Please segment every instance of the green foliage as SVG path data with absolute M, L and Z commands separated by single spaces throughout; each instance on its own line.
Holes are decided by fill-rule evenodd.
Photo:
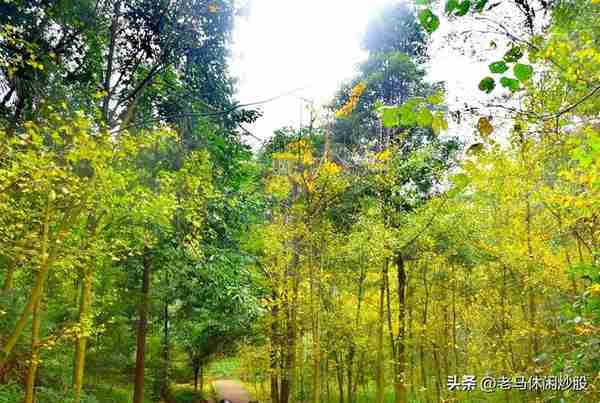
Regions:
M 514 63 L 518 61 L 522 58 L 524 53 L 523 52 L 522 48 L 519 46 L 514 46 L 509 50 L 507 51 L 503 57 L 504 61 L 510 63 Z
M 419 13 L 418 17 L 421 24 L 426 31 L 431 34 L 438 29 L 440 22 L 439 18 L 429 9 L 424 9 Z M 464 0 L 462 4 L 466 3 L 468 4 L 469 0 Z
M 507 77 L 502 77 L 500 80 L 500 84 L 505 88 L 509 89 L 514 92 L 518 90 L 520 86 L 520 84 L 519 80 L 514 79 Z
M 175 401 L 177 403 L 196 403 L 202 400 L 203 396 L 199 393 L 194 392 L 190 387 L 185 389 L 181 388 L 177 388 L 174 393 Z
M 491 93 L 495 87 L 496 86 L 495 81 L 492 77 L 486 77 L 480 81 L 479 85 L 479 89 L 487 93 Z
M 0 403 L 12 403 L 17 402 L 21 400 L 23 395 L 23 391 L 22 386 L 14 382 L 9 382 L 5 384 L 0 384 Z
M 503 61 L 498 61 L 489 65 L 489 69 L 492 73 L 499 74 L 503 73 L 509 69 L 508 65 Z
M 515 76 L 519 81 L 524 82 L 529 81 L 531 78 L 533 74 L 533 69 L 534 68 L 529 65 L 518 63 L 514 65 L 513 70 Z

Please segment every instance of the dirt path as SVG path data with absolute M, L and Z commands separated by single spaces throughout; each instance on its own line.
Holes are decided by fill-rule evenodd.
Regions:
M 219 402 L 223 399 L 230 401 L 232 403 L 249 403 L 252 399 L 249 393 L 246 389 L 240 382 L 229 380 L 218 380 L 213 383 L 215 392 L 217 397 L 217 402 Z

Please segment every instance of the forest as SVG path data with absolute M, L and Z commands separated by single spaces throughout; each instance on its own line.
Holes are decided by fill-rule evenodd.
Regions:
M 252 132 L 253 123 L 265 118 L 259 103 L 240 103 L 236 97 L 237 79 L 230 69 L 233 29 L 251 6 L 230 0 L 0 0 L 0 403 L 283 403 L 600 402 L 600 0 L 392 0 L 369 21 L 360 44 L 366 55 L 351 79 L 340 78 L 337 91 L 325 105 L 308 104 L 309 123 L 265 133 Z M 445 81 L 430 80 L 434 37 L 445 34 L 441 45 L 472 56 L 487 69 L 457 101 L 450 98 Z M 447 66 L 447 81 L 462 73 Z

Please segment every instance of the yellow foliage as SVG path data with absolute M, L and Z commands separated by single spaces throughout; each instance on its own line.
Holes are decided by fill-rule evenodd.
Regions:
M 341 117 L 349 117 L 353 112 L 358 102 L 360 97 L 364 92 L 366 90 L 367 86 L 365 82 L 360 82 L 354 86 L 351 92 L 350 98 L 347 103 L 340 108 L 336 113 L 336 117 L 340 118 Z
M 378 161 L 385 162 L 390 160 L 392 156 L 392 153 L 390 149 L 388 148 L 381 152 L 376 155 L 376 158 Z

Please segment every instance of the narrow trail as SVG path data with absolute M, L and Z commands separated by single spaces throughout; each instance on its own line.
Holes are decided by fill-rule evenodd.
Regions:
M 251 395 L 247 390 L 240 382 L 231 380 L 218 380 L 213 383 L 215 392 L 217 399 L 217 403 L 224 399 L 232 403 L 248 403 L 252 401 Z

